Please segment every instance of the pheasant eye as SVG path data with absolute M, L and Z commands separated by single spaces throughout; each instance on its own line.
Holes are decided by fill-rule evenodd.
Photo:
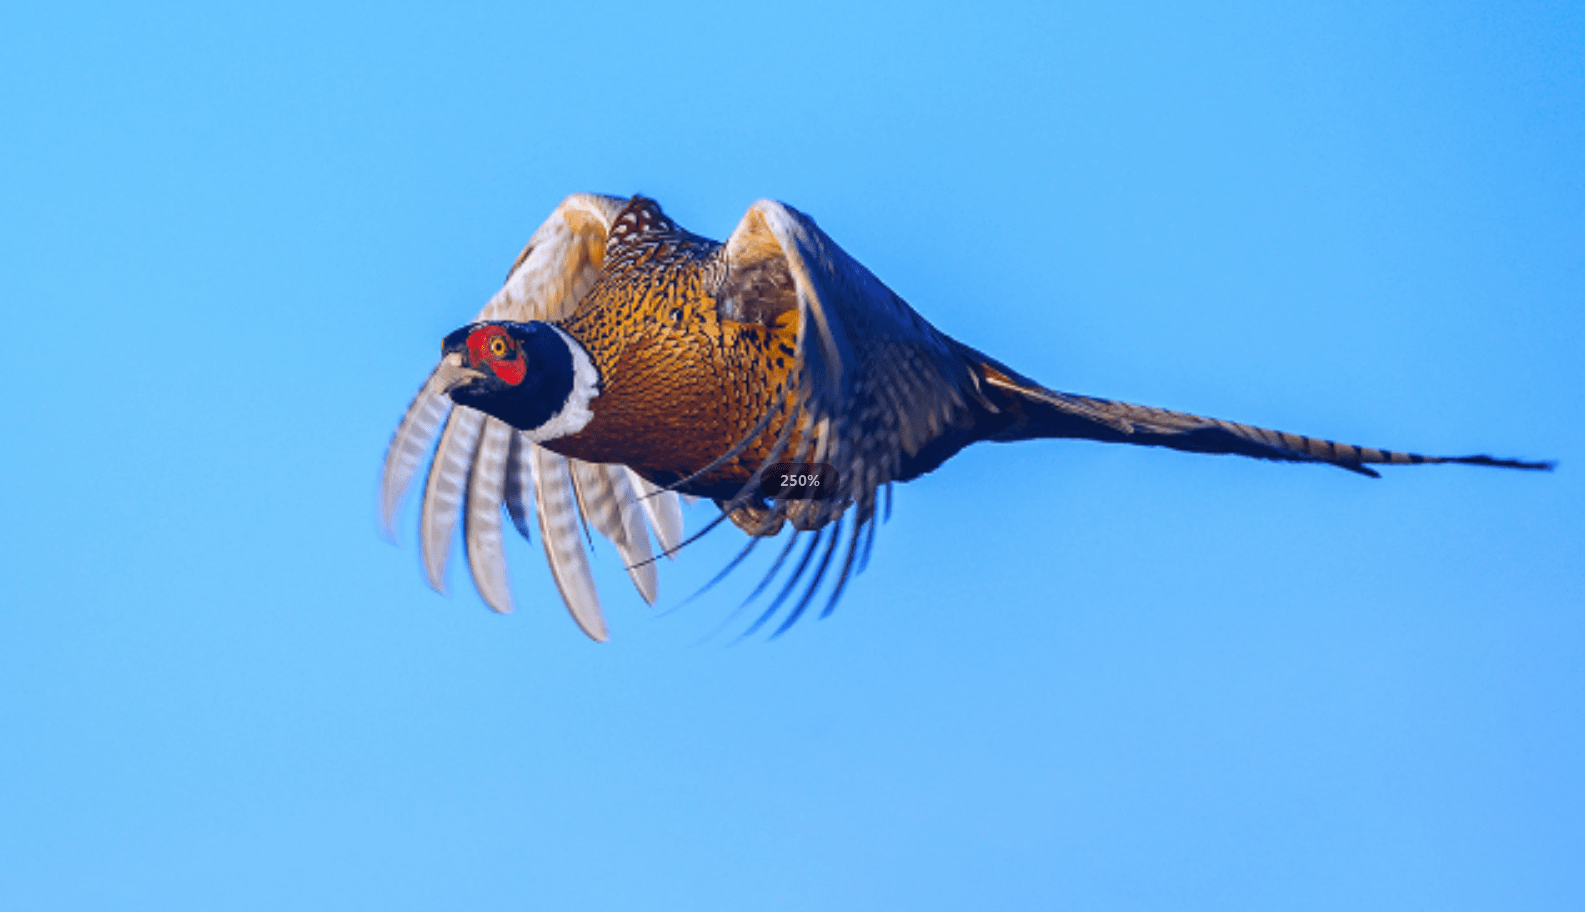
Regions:
M 510 348 L 504 336 L 498 336 L 491 339 L 489 345 L 489 349 L 492 355 L 497 358 L 504 358 L 508 353 Z

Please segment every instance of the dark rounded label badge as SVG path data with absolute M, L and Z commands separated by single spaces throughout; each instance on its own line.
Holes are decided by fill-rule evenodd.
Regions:
M 777 463 L 765 469 L 759 486 L 766 498 L 787 500 L 800 499 L 824 499 L 837 493 L 840 485 L 837 471 L 832 465 L 821 463 Z

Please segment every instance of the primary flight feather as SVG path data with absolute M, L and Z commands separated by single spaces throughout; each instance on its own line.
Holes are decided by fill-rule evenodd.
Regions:
M 460 519 L 470 568 L 481 597 L 496 611 L 512 610 L 503 549 L 501 506 L 525 538 L 532 510 L 560 594 L 580 627 L 596 641 L 608 636 L 586 554 L 585 523 L 615 543 L 642 598 L 653 604 L 658 590 L 650 533 L 667 556 L 684 544 L 678 494 L 710 497 L 728 518 L 752 537 L 742 555 L 789 523 L 796 529 L 756 595 L 808 537 L 789 577 L 754 629 L 797 596 L 779 630 L 803 614 L 826 575 L 836 568 L 825 611 L 834 605 L 851 573 L 862 568 L 873 540 L 881 492 L 932 470 L 971 442 L 1067 437 L 1333 465 L 1375 477 L 1374 464 L 1462 463 L 1524 469 L 1550 469 L 1552 464 L 1477 456 L 1435 457 L 1349 445 L 1184 413 L 1057 392 L 936 330 L 800 212 L 776 201 L 755 202 L 724 245 L 683 231 L 651 199 L 574 194 L 533 234 L 501 288 L 472 322 L 443 339 L 441 360 L 413 401 L 388 448 L 381 487 L 381 514 L 389 536 L 403 495 L 438 435 L 424 491 L 421 525 L 423 563 L 431 586 L 441 590 L 449 548 Z M 827 484 L 818 500 L 760 486 L 772 466 L 796 466 L 806 484 Z

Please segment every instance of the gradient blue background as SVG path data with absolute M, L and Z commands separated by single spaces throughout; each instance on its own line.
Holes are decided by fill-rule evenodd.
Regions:
M 1585 909 L 1585 315 L 1585 16 L 1577 4 L 1400 3 L 954 6 L 413 6 L 372 3 L 218 11 L 208 5 L 10 6 L 0 32 L 0 329 L 8 349 L 0 507 L 0 906 L 9 909 Z M 741 544 L 723 531 L 663 568 L 661 610 L 643 607 L 607 546 L 595 558 L 614 641 L 590 644 L 564 614 L 536 543 L 511 546 L 518 615 L 492 617 L 456 566 L 448 599 L 422 585 L 409 502 L 399 548 L 376 534 L 374 485 L 386 440 L 448 331 L 471 317 L 555 203 L 573 190 L 651 194 L 686 228 L 722 238 L 756 197 L 796 204 L 940 327 L 1054 386 L 1373 445 L 1563 460 L 1552 476 L 1457 467 L 1391 470 L 1378 482 L 1334 470 L 1063 441 L 976 447 L 900 494 L 873 561 L 831 620 L 804 623 L 779 640 L 694 644 L 734 608 L 753 572 L 668 615 Z

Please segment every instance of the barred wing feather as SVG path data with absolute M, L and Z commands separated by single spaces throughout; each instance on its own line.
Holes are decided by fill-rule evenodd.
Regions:
M 480 595 L 494 611 L 511 611 L 512 603 L 504 553 L 500 514 L 503 503 L 519 533 L 530 538 L 529 510 L 532 502 L 553 576 L 570 612 L 583 630 L 597 641 L 607 636 L 582 533 L 584 518 L 616 545 L 642 598 L 653 604 L 658 592 L 646 518 L 665 552 L 682 541 L 681 516 L 677 494 L 657 491 L 624 466 L 587 464 L 546 451 L 501 422 L 469 408 L 455 406 L 440 392 L 433 373 L 410 405 L 388 447 L 380 489 L 381 526 L 391 539 L 401 500 L 438 435 L 425 485 L 420 525 L 423 564 L 430 586 L 442 592 L 451 544 L 461 519 L 469 567 Z M 626 200 L 590 194 L 570 195 L 532 236 L 514 264 L 504 284 L 479 313 L 477 320 L 556 320 L 571 314 L 599 276 L 608 228 Z
M 501 525 L 501 508 L 505 494 L 509 449 L 514 429 L 494 417 L 486 417 L 476 450 L 467 485 L 467 501 L 464 517 L 464 542 L 468 561 L 476 587 L 487 605 L 500 614 L 512 611 L 512 600 L 507 576 Z
M 795 292 L 798 315 L 797 361 L 801 368 L 796 395 L 800 426 L 814 433 L 815 447 L 787 455 L 787 461 L 826 462 L 838 470 L 838 494 L 826 500 L 779 503 L 774 510 L 792 519 L 797 528 L 815 533 L 776 600 L 755 627 L 764 622 L 793 591 L 807 572 L 811 580 L 777 632 L 786 629 L 805 609 L 838 552 L 838 542 L 846 528 L 847 542 L 825 609 L 833 608 L 856 563 L 861 567 L 872 541 L 878 493 L 900 478 L 904 459 L 922 450 L 948 426 L 968 421 L 969 399 L 979 396 L 976 378 L 950 340 L 932 327 L 866 268 L 851 257 L 802 212 L 770 199 L 754 203 L 725 245 L 730 274 L 753 277 L 784 268 Z M 847 509 L 855 510 L 852 523 L 832 522 Z

